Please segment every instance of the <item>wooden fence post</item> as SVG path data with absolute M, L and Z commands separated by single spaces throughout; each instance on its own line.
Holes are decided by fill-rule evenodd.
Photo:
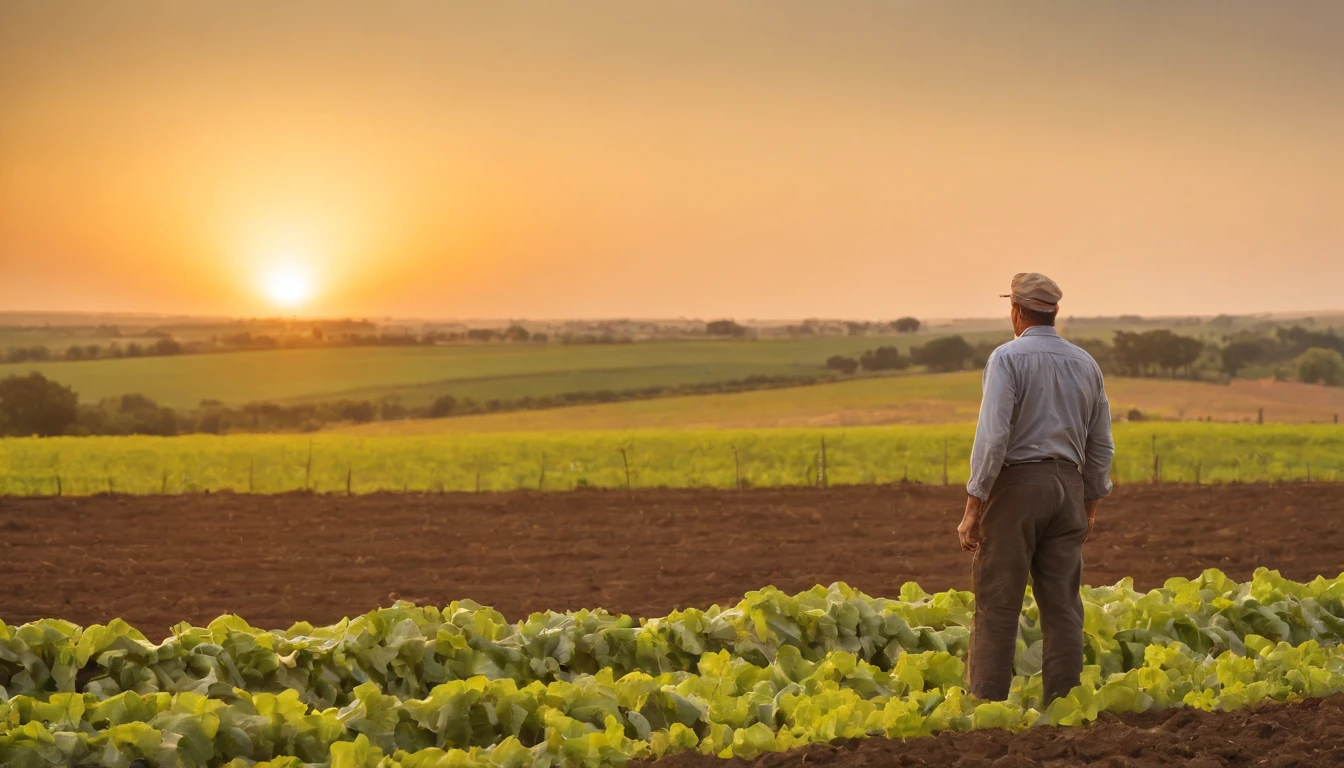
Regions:
M 821 487 L 824 489 L 828 487 L 828 473 L 826 443 L 824 435 L 821 438 L 821 448 L 819 470 L 819 478 Z
M 627 447 L 621 446 L 620 451 L 623 461 L 626 489 L 628 494 L 632 493 L 630 469 L 628 460 Z
M 735 478 L 735 488 L 740 491 L 742 489 L 739 454 L 735 444 L 733 447 L 734 462 Z
M 1156 436 L 1154 433 L 1151 438 L 1153 460 L 1152 477 L 1152 483 L 1157 484 L 1161 482 L 1161 471 L 1160 456 L 1157 451 L 1156 444 Z
M 949 468 L 949 463 L 948 440 L 945 436 L 944 440 L 943 463 L 943 485 L 945 486 L 949 484 L 949 476 L 948 472 Z
M 538 489 L 539 491 L 543 490 L 544 486 L 546 463 L 546 454 L 543 452 L 541 456 L 540 473 L 538 484 Z

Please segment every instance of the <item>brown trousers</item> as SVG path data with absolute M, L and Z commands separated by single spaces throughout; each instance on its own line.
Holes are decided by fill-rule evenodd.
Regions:
M 1043 684 L 1046 703 L 1066 694 L 1079 683 L 1083 660 L 1083 608 L 1081 598 L 1082 545 L 1087 529 L 1083 480 L 1077 468 L 1069 462 L 1046 461 L 1005 467 L 992 487 L 982 518 L 983 539 L 973 561 L 973 579 L 976 604 L 967 674 L 971 693 L 985 700 L 1004 700 L 1008 696 L 1014 671 L 1014 657 L 1025 588 L 1030 578 L 1043 630 Z

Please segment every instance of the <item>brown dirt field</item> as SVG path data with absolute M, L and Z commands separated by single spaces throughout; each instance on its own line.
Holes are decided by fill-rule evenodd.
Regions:
M 692 754 L 673 756 L 649 764 L 661 768 L 800 768 L 804 766 L 827 766 L 831 768 L 866 768 L 870 766 L 955 766 L 959 768 L 1057 768 L 1065 766 L 1103 766 L 1107 768 L 1155 768 L 1162 765 L 1201 768 L 1256 765 L 1271 768 L 1344 765 L 1344 696 L 1224 713 L 1207 713 L 1186 708 L 1122 716 L 1103 714 L 1096 723 L 1080 728 L 1041 727 L 1018 733 L 989 730 L 899 741 L 876 738 L 809 746 L 748 761 Z
M 901 583 L 914 579 L 927 589 L 968 588 L 968 559 L 957 547 L 954 530 L 964 498 L 960 488 L 911 485 L 745 491 L 666 491 L 415 495 L 327 496 L 192 495 L 188 496 L 0 499 L 0 620 L 13 624 L 50 616 L 88 624 L 120 616 L 158 640 L 177 621 L 204 623 L 223 613 L 237 612 L 259 627 L 284 627 L 299 619 L 325 624 L 402 598 L 435 605 L 469 597 L 515 618 L 537 610 L 596 607 L 643 616 L 663 615 L 675 607 L 733 602 L 748 590 L 771 584 L 790 592 L 842 580 L 873 595 L 895 595 Z M 1298 580 L 1344 572 L 1344 489 L 1336 484 L 1292 484 L 1271 486 L 1125 486 L 1102 505 L 1096 538 L 1086 549 L 1088 584 L 1112 583 L 1129 574 L 1141 589 L 1158 586 L 1165 578 L 1217 567 L 1241 579 L 1263 564 Z

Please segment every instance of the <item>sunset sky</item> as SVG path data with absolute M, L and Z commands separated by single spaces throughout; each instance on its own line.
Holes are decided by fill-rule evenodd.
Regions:
M 1014 271 L 1044 271 L 1062 283 L 1068 314 L 1163 314 L 1344 309 L 1344 2 L 975 3 L 846 1 L 512 2 L 231 0 L 227 2 L 0 0 L 0 309 L 439 317 L 855 317 L 994 315 L 1005 310 L 998 295 Z

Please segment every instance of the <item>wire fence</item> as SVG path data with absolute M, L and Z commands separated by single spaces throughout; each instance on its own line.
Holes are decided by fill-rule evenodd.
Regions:
M 966 483 L 974 428 L 959 424 L 951 427 L 888 427 L 845 430 L 778 430 L 604 434 L 393 437 L 216 436 L 0 440 L 0 496 L 69 496 L 101 493 L 170 494 L 203 492 L 276 493 L 309 491 L 314 493 L 548 491 L 583 489 L 807 487 L 901 483 L 956 485 Z M 1110 473 L 1114 483 L 1190 483 L 1337 482 L 1344 478 L 1344 430 L 1323 426 L 1203 425 L 1200 431 L 1149 428 L 1117 424 L 1117 454 Z

